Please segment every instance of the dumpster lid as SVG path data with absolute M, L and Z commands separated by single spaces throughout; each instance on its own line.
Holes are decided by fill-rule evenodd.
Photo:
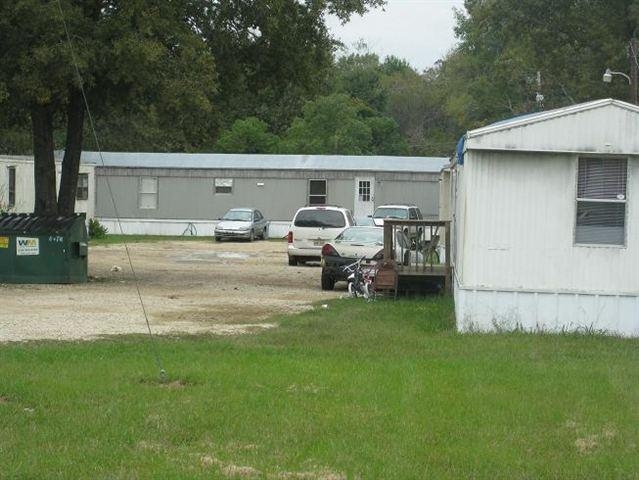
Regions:
M 65 232 L 70 229 L 75 222 L 80 218 L 84 221 L 85 214 L 76 214 L 65 216 L 43 216 L 31 214 L 5 214 L 0 217 L 0 234 L 24 234 L 29 235 L 52 234 L 59 234 Z

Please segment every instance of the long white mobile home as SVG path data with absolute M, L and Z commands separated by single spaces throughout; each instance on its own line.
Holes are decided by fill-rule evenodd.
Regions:
M 454 283 L 457 326 L 460 331 L 510 330 L 515 329 L 550 331 L 578 330 L 597 331 L 639 337 L 639 107 L 615 100 L 605 99 L 516 118 L 468 132 L 458 147 L 458 154 L 451 173 Z

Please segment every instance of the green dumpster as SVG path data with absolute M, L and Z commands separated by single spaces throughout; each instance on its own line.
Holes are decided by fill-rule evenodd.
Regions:
M 84 213 L 67 216 L 38 216 L 30 214 L 5 214 L 0 217 L 0 283 L 80 283 L 87 282 L 88 248 L 88 240 Z

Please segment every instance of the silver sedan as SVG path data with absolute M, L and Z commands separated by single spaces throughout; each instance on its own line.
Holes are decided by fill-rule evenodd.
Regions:
M 217 224 L 214 231 L 215 240 L 219 241 L 223 239 L 244 239 L 252 242 L 255 238 L 268 239 L 268 222 L 259 210 L 251 208 L 234 208 L 227 211 Z

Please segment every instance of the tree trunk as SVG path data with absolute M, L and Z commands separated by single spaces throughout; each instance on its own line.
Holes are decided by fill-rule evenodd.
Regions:
M 35 194 L 34 215 L 57 215 L 56 186 L 56 167 L 54 157 L 52 109 L 50 105 L 44 105 L 34 104 L 31 109 L 31 114 L 33 137 L 34 159 L 34 178 Z
M 75 204 L 80 161 L 83 139 L 84 111 L 84 102 L 81 90 L 71 87 L 69 100 L 67 120 L 67 131 L 65 152 L 62 164 L 62 169 L 60 186 L 58 198 L 58 212 L 62 215 L 72 215 L 75 211 Z

